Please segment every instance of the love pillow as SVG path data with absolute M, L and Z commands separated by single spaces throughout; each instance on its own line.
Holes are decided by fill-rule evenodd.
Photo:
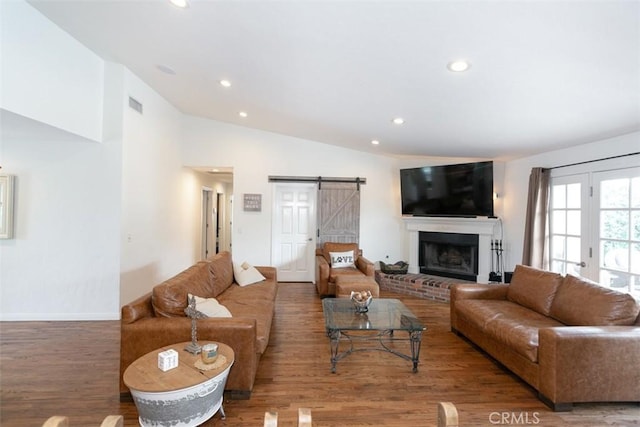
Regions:
M 354 250 L 350 251 L 344 252 L 330 252 L 331 268 L 340 268 L 353 267 L 355 266 L 354 261 Z

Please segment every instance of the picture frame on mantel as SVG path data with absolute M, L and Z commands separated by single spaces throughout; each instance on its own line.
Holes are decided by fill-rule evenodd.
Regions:
M 4 175 L 0 175 L 0 239 L 12 239 L 13 237 L 14 189 L 14 182 L 15 180 L 13 175 Z

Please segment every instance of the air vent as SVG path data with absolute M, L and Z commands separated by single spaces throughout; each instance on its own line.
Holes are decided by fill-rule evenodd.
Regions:
M 141 114 L 143 114 L 143 107 L 142 103 L 131 97 L 129 97 L 129 107 L 138 112 Z

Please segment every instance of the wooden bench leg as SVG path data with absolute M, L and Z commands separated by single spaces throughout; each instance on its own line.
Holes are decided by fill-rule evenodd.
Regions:
M 43 427 L 69 427 L 69 421 L 68 417 L 64 416 L 53 416 L 48 419 L 47 419 L 43 425 Z
M 265 412 L 264 421 L 264 427 L 277 427 L 278 423 L 278 416 L 277 412 L 273 412 L 269 411 Z
M 106 417 L 105 418 L 101 424 L 101 427 L 123 427 L 124 423 L 123 416 L 121 415 L 110 415 Z
M 438 405 L 438 427 L 458 427 L 458 415 L 457 410 L 453 403 L 449 402 L 439 402 Z
M 312 421 L 311 410 L 308 408 L 299 408 L 298 411 L 298 427 L 312 427 Z

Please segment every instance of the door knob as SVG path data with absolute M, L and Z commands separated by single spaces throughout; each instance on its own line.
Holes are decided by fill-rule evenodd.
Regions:
M 575 263 L 576 266 L 582 267 L 586 267 L 586 262 L 582 261 L 583 262 Z

